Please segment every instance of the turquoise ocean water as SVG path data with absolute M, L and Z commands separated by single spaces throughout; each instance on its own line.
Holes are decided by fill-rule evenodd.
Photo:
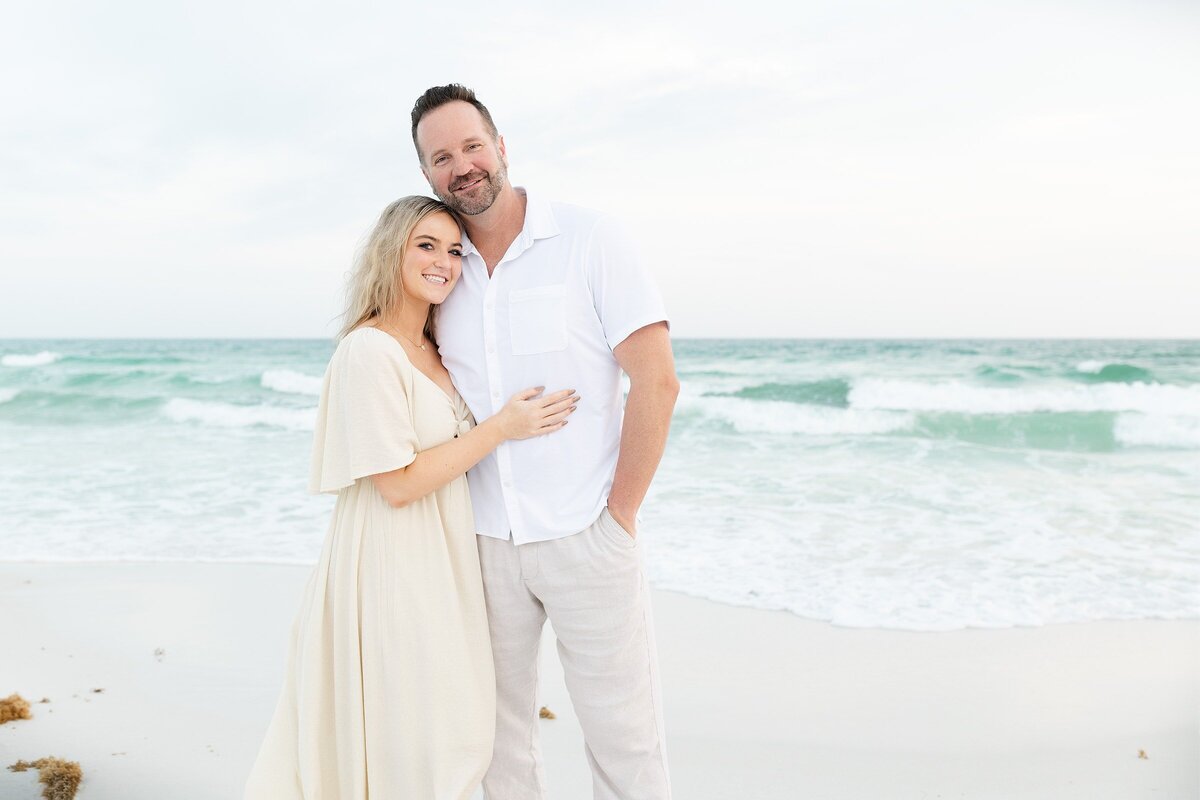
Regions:
M 936 630 L 1114 619 L 1200 619 L 1200 341 L 916 341 L 678 340 L 675 344 L 682 390 L 666 456 L 642 516 L 651 581 L 657 586 L 734 604 L 781 610 L 846 626 Z M 315 340 L 0 341 L 0 560 L 180 560 L 312 563 L 324 535 L 333 499 L 305 494 L 311 431 L 320 379 L 333 344 Z

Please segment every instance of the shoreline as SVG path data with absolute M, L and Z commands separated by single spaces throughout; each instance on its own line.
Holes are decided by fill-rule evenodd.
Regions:
M 1143 620 L 928 632 L 836 627 L 781 611 L 763 611 L 657 590 L 653 594 L 674 789 L 679 798 L 1025 798 L 1192 798 L 1200 795 L 1200 622 Z M 33 704 L 34 719 L 0 725 L 0 760 L 7 764 L 52 755 L 82 763 L 81 800 L 238 797 L 278 695 L 290 627 L 311 565 L 158 562 L 0 562 L 0 619 L 6 620 L 0 696 L 18 692 Z M 590 779 L 548 627 L 542 643 L 541 702 L 558 716 L 540 724 L 551 797 L 590 798 Z M 0 771 L 0 796 L 17 800 L 41 796 L 35 774 Z
M 675 588 L 660 588 L 650 585 L 654 592 L 682 597 L 732 609 L 743 609 L 759 613 L 780 614 L 809 623 L 824 625 L 841 630 L 889 632 L 923 634 L 953 633 L 969 631 L 1035 630 L 1047 627 L 1105 624 L 1157 623 L 1194 623 L 1200 626 L 1200 615 L 1192 617 L 1165 617 L 1109 618 L 1044 622 L 1036 624 L 1010 623 L 990 625 L 969 625 L 951 628 L 911 628 L 848 624 L 831 620 L 807 617 L 786 608 L 769 608 L 705 596 L 690 590 Z M 317 561 L 228 560 L 205 558 L 116 557 L 110 558 L 81 557 L 76 559 L 32 559 L 0 560 L 0 571 L 7 567 L 52 567 L 58 565 L 70 567 L 87 566 L 107 567 L 114 566 L 149 566 L 162 565 L 166 567 L 197 565 L 235 568 L 239 567 L 297 569 L 311 569 Z

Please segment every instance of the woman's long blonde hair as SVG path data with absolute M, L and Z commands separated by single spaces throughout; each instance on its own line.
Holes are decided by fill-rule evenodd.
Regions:
M 347 306 L 342 318 L 344 323 L 337 337 L 338 340 L 369 320 L 382 317 L 403 301 L 400 277 L 400 270 L 406 245 L 415 227 L 431 214 L 443 212 L 454 218 L 452 211 L 440 201 L 425 196 L 415 195 L 401 198 L 391 203 L 382 212 L 377 223 L 358 252 L 347 283 Z M 435 342 L 434 334 L 436 305 L 431 305 L 423 333 L 431 342 Z

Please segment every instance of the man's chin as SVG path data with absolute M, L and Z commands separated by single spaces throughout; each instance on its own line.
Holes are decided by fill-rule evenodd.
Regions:
M 494 196 L 489 198 L 463 202 L 457 198 L 452 198 L 453 202 L 447 201 L 443 201 L 458 213 L 467 216 L 473 216 L 481 214 L 488 210 L 494 203 L 496 198 Z
M 487 184 L 475 187 L 472 191 L 476 196 L 460 196 L 449 190 L 446 195 L 437 194 L 439 199 L 457 213 L 464 216 L 475 216 L 483 213 L 490 209 L 501 193 L 503 184 L 498 185 L 494 182 L 488 182 Z

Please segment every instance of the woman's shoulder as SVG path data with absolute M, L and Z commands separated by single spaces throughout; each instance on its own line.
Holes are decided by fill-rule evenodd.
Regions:
M 355 372 L 360 370 L 388 366 L 398 369 L 411 367 L 408 355 L 397 341 L 390 334 L 370 325 L 361 325 L 341 338 L 329 362 L 329 367 L 335 371 L 346 371 Z
M 408 364 L 409 360 L 404 349 L 391 335 L 380 329 L 368 324 L 364 324 L 348 332 L 339 342 L 334 354 L 334 360 L 384 359 Z

